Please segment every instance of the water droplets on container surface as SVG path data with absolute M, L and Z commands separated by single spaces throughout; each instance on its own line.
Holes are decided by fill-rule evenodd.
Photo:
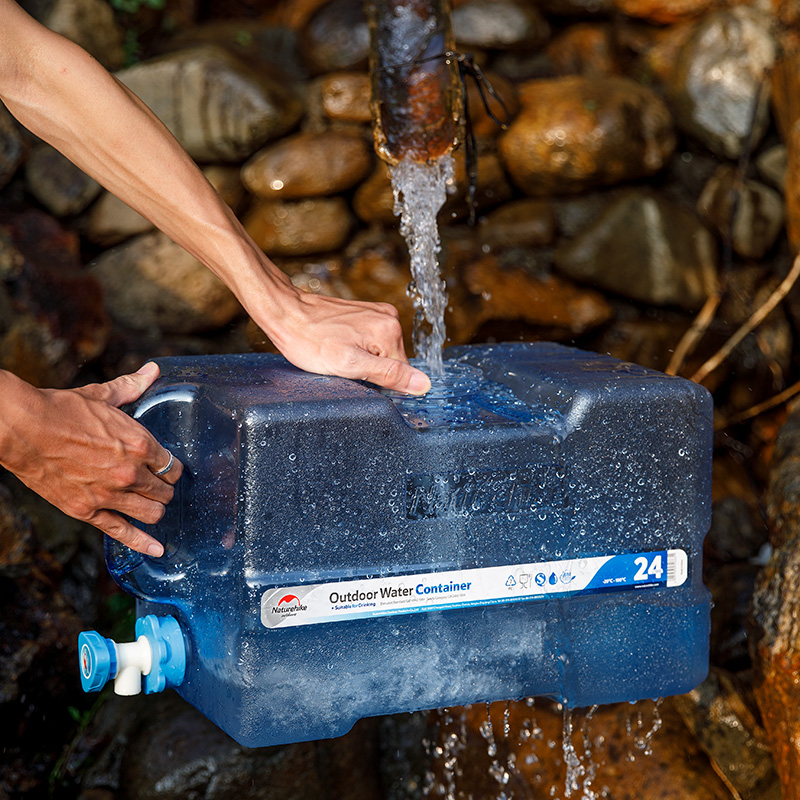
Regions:
M 123 673 L 119 691 L 157 691 L 169 685 L 238 741 L 250 747 L 339 736 L 364 716 L 542 695 L 556 697 L 570 707 L 665 696 L 688 691 L 702 681 L 708 668 L 709 597 L 701 578 L 702 541 L 710 523 L 711 399 L 705 389 L 685 380 L 558 345 L 541 343 L 462 347 L 448 351 L 443 374 L 425 399 L 393 395 L 353 381 L 304 373 L 278 357 L 260 354 L 162 359 L 162 376 L 130 410 L 186 467 L 165 517 L 147 531 L 166 544 L 163 558 L 150 559 L 107 539 L 107 565 L 118 583 L 137 598 L 137 643 L 119 646 L 95 632 L 81 635 L 81 677 L 88 691 Z

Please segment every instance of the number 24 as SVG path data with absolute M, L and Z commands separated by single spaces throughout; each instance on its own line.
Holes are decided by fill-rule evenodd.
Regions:
M 662 556 L 657 554 L 653 559 L 648 568 L 648 560 L 644 557 L 635 558 L 635 563 L 639 568 L 634 577 L 634 581 L 640 581 L 647 580 L 649 575 L 659 581 L 663 575 L 662 560 Z

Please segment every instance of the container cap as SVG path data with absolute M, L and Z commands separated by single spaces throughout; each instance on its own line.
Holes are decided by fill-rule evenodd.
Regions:
M 85 631 L 79 634 L 78 644 L 80 673 L 82 686 L 85 692 L 100 691 L 111 677 L 115 677 L 117 670 L 116 644 L 111 640 L 105 638 L 95 631 Z

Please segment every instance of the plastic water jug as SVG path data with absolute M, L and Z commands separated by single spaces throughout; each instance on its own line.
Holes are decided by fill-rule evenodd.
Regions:
M 388 394 L 358 382 L 304 373 L 277 356 L 258 354 L 162 359 L 162 376 L 130 411 L 187 467 L 164 519 L 147 530 L 166 545 L 165 556 L 153 560 L 108 540 L 107 565 L 119 585 L 137 597 L 137 642 L 118 645 L 94 632 L 81 634 L 81 679 L 90 691 L 116 676 L 118 692 L 157 691 L 170 686 L 244 746 L 261 746 L 342 735 L 364 716 L 540 695 L 555 696 L 572 707 L 685 693 L 701 682 L 707 673 L 710 601 L 701 576 L 702 542 L 710 522 L 712 403 L 706 390 L 688 381 L 595 354 L 544 343 L 462 347 L 448 351 L 446 374 L 424 399 Z

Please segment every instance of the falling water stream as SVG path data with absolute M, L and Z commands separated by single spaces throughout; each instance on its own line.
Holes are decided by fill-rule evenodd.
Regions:
M 413 343 L 417 357 L 426 364 L 431 375 L 440 376 L 444 372 L 442 352 L 445 340 L 445 328 L 444 315 L 447 301 L 446 288 L 440 273 L 437 255 L 440 249 L 437 215 L 454 183 L 454 167 L 452 155 L 446 154 L 431 164 L 418 162 L 408 157 L 392 168 L 392 182 L 395 200 L 394 212 L 401 218 L 400 230 L 408 245 L 413 282 L 408 289 L 415 309 Z

